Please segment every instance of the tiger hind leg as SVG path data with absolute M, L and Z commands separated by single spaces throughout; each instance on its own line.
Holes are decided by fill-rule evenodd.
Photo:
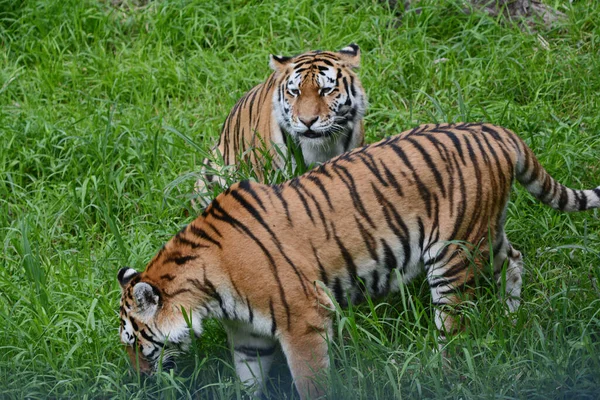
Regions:
M 493 267 L 494 269 L 494 278 L 497 284 L 500 289 L 504 288 L 505 300 L 509 312 L 513 313 L 518 310 L 520 303 L 521 290 L 522 286 L 523 263 L 522 256 L 520 252 L 514 249 L 508 240 L 503 234 L 498 251 L 494 255 Z M 506 269 L 503 268 L 506 264 Z
M 439 333 L 438 341 L 441 347 L 446 343 L 447 335 L 451 335 L 461 330 L 458 306 L 462 303 L 466 296 L 471 294 L 475 276 L 479 267 L 479 262 L 466 255 L 460 250 L 456 250 L 454 255 L 449 257 L 449 260 L 444 260 L 436 262 L 428 266 L 427 271 L 427 278 L 431 291 L 432 303 L 435 308 L 435 323 Z

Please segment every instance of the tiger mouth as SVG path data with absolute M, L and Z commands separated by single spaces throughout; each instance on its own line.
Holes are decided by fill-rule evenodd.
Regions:
M 307 138 L 312 138 L 310 139 L 316 138 L 320 138 L 328 135 L 329 133 L 329 131 L 316 132 L 312 130 L 308 130 L 302 133 L 301 134 L 301 135 Z

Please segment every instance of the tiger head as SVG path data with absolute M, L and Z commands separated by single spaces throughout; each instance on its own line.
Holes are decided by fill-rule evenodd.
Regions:
M 271 56 L 270 66 L 275 72 L 279 84 L 273 95 L 274 112 L 280 126 L 300 143 L 312 142 L 316 145 L 323 145 L 328 138 L 337 138 L 342 135 L 348 135 L 362 119 L 366 105 L 366 94 L 354 70 L 358 68 L 360 63 L 360 50 L 356 44 L 352 44 L 336 52 L 314 51 L 291 57 Z
M 180 307 L 175 307 L 171 305 L 165 291 L 159 290 L 157 285 L 149 281 L 141 274 L 130 268 L 121 268 L 117 276 L 122 292 L 120 307 L 120 338 L 125 347 L 133 366 L 141 372 L 147 374 L 155 372 L 160 362 L 165 370 L 172 367 L 172 357 L 188 348 L 191 342 L 189 326 Z M 202 331 L 201 317 L 195 312 L 186 319 L 191 320 L 192 329 L 196 336 L 200 335 Z

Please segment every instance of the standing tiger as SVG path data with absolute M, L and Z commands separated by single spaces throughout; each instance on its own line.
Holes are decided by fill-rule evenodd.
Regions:
M 364 139 L 363 118 L 366 106 L 366 95 L 359 79 L 354 70 L 360 66 L 360 50 L 356 44 L 351 44 L 337 52 L 313 51 L 292 57 L 271 56 L 270 65 L 274 71 L 266 81 L 254 87 L 237 102 L 224 123 L 217 146 L 213 150 L 213 159 L 222 158 L 225 165 L 234 165 L 241 156 L 251 163 L 258 175 L 262 177 L 263 161 L 260 151 L 252 150 L 264 146 L 274 162 L 276 168 L 283 168 L 290 144 L 299 145 L 305 164 L 321 163 L 363 144 Z M 195 189 L 197 195 L 203 198 L 206 184 L 215 181 L 220 184 L 224 183 L 220 176 L 208 173 L 206 169 L 220 171 L 208 158 L 202 162 L 207 168 L 203 169 L 201 178 L 196 182 Z
M 379 297 L 398 288 L 421 273 L 425 273 L 435 309 L 435 320 L 442 340 L 459 328 L 453 307 L 471 292 L 491 259 L 495 281 L 505 290 L 508 310 L 512 312 L 519 308 L 523 266 L 521 254 L 511 246 L 503 228 L 511 186 L 515 179 L 542 203 L 561 211 L 581 211 L 600 207 L 600 187 L 590 190 L 572 190 L 559 183 L 546 172 L 528 146 L 510 130 L 487 124 L 432 125 L 425 125 L 344 154 L 295 179 L 273 187 L 246 181 L 237 183 L 218 196 L 201 214 L 161 248 L 142 273 L 125 267 L 117 275 L 122 288 L 120 336 L 135 364 L 137 353 L 140 370 L 152 372 L 166 347 L 190 342 L 190 331 L 181 310 L 191 316 L 194 335 L 201 335 L 204 318 L 221 318 L 233 347 L 236 369 L 242 381 L 260 388 L 271 363 L 277 341 L 281 346 L 298 390 L 304 400 L 323 393 L 323 388 L 313 383 L 314 374 L 329 367 L 326 337 L 332 337 L 332 298 L 342 305 L 359 302 L 367 296 Z

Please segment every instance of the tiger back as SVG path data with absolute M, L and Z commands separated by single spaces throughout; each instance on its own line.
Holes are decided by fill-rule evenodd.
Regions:
M 330 365 L 326 337 L 332 337 L 333 303 L 345 305 L 392 293 L 418 275 L 426 275 L 441 341 L 460 329 L 457 307 L 467 295 L 473 292 L 482 275 L 490 272 L 504 295 L 508 312 L 515 312 L 520 305 L 523 265 L 521 253 L 512 246 L 505 232 L 504 223 L 512 184 L 516 180 L 540 202 L 561 211 L 582 211 L 600 207 L 600 189 L 576 190 L 565 187 L 549 175 L 523 140 L 506 128 L 485 124 L 425 125 L 339 156 L 300 177 L 273 187 L 246 181 L 234 185 L 217 197 L 199 216 L 161 248 L 142 273 L 124 267 L 117 276 L 122 287 L 121 338 L 133 355 L 137 349 L 141 365 L 150 371 L 155 368 L 163 347 L 189 341 L 190 331 L 181 310 L 185 309 L 192 319 L 192 332 L 201 336 L 203 319 L 216 317 L 222 321 L 232 345 L 236 370 L 241 380 L 260 391 L 279 342 L 302 398 L 315 398 L 324 390 L 313 379 Z
M 272 159 L 275 168 L 283 168 L 286 160 L 296 161 L 287 155 L 291 145 L 298 146 L 306 166 L 316 163 L 321 163 L 363 144 L 364 139 L 363 118 L 366 107 L 366 95 L 358 76 L 355 71 L 360 65 L 360 48 L 353 43 L 337 52 L 325 51 L 312 51 L 294 57 L 271 56 L 270 64 L 273 72 L 266 81 L 255 86 L 238 101 L 230 112 L 223 126 L 211 160 L 207 158 L 203 162 L 202 177 L 196 182 L 195 192 L 202 197 L 207 184 L 214 182 L 224 184 L 221 176 L 222 168 L 212 161 L 222 159 L 224 166 L 238 164 L 241 159 L 251 164 L 258 177 L 262 179 L 265 166 L 265 155 Z

